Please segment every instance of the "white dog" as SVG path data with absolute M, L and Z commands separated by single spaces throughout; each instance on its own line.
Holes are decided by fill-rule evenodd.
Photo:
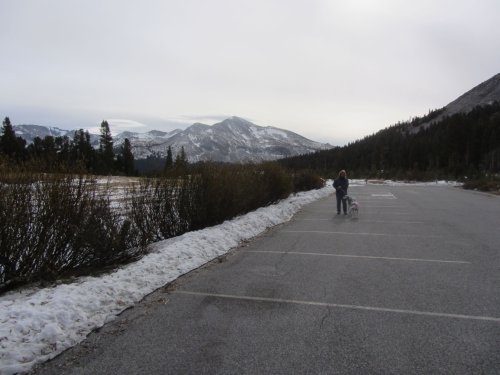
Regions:
M 359 214 L 359 203 L 352 197 L 348 195 L 347 195 L 343 197 L 347 202 L 347 207 L 349 215 L 354 218 L 357 218 Z

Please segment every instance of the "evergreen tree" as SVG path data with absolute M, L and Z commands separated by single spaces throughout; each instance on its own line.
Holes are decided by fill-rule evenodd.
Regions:
M 95 169 L 95 161 L 96 157 L 95 152 L 90 142 L 90 134 L 82 129 L 75 132 L 70 154 L 73 162 L 83 164 L 87 171 L 91 171 Z
M 101 126 L 100 132 L 101 132 L 100 138 L 100 142 L 99 151 L 101 162 L 101 172 L 107 174 L 113 171 L 114 156 L 113 145 L 113 141 L 108 122 L 106 121 L 102 121 Z
M 42 139 L 38 137 L 34 138 L 32 143 L 27 147 L 27 152 L 30 158 L 35 161 L 41 161 L 42 163 L 41 167 L 45 169 L 49 167 L 55 167 L 54 163 L 57 164 L 57 147 L 55 142 L 55 138 L 51 136 L 47 136 Z
M 25 154 L 25 149 L 26 141 L 20 137 L 17 137 L 13 128 L 10 121 L 9 117 L 5 117 L 4 122 L 3 120 L 2 134 L 0 138 L 0 152 L 13 159 L 18 161 L 24 158 Z
M 174 168 L 180 173 L 184 173 L 186 171 L 188 163 L 184 148 L 182 145 L 180 153 L 177 154 L 176 159 L 174 164 Z
M 56 137 L 55 139 L 55 143 L 59 162 L 64 164 L 67 165 L 70 161 L 70 157 L 71 143 L 68 137 L 66 136 L 62 136 L 64 137 Z
M 173 169 L 173 157 L 171 147 L 170 145 L 167 150 L 166 160 L 165 162 L 164 171 L 167 172 Z
M 35 160 L 39 159 L 43 154 L 44 152 L 41 138 L 37 136 L 33 140 L 32 142 L 28 147 L 27 149 L 29 157 Z
M 134 156 L 133 156 L 131 144 L 128 138 L 125 138 L 124 143 L 122 147 L 122 154 L 123 170 L 125 174 L 125 175 L 129 176 L 133 174 L 134 174 Z

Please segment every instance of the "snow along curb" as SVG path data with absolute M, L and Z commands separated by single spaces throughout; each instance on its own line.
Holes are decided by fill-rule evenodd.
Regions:
M 319 190 L 299 193 L 274 205 L 262 208 L 216 226 L 193 232 L 153 244 L 151 253 L 134 263 L 128 265 L 111 274 L 100 277 L 84 277 L 71 284 L 64 284 L 51 288 L 25 290 L 11 293 L 0 297 L 0 375 L 7 375 L 30 370 L 36 363 L 43 362 L 84 340 L 91 331 L 114 319 L 122 311 L 138 302 L 145 296 L 182 275 L 197 268 L 237 246 L 243 241 L 256 236 L 273 226 L 289 221 L 303 206 L 334 193 L 329 180 L 326 187 Z

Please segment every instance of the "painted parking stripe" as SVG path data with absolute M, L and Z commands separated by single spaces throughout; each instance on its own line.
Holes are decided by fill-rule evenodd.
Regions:
M 371 197 L 377 198 L 392 199 L 398 199 L 391 193 L 385 193 L 383 194 L 371 194 Z
M 357 258 L 375 259 L 384 260 L 410 261 L 417 262 L 431 262 L 440 263 L 463 264 L 470 264 L 472 263 L 467 261 L 445 260 L 432 259 L 412 258 L 389 257 L 373 256 L 350 255 L 344 254 L 335 254 L 321 253 L 299 252 L 271 251 L 264 251 L 251 250 L 243 252 L 252 253 L 262 253 L 281 254 L 302 255 L 319 256 L 334 257 Z
M 359 220 L 359 219 L 357 220 L 361 223 L 380 223 L 399 224 L 425 224 L 425 222 L 421 221 L 411 221 L 403 220 L 399 221 L 395 220 Z
M 369 311 L 391 313 L 412 315 L 447 318 L 471 320 L 488 321 L 500 323 L 500 318 L 485 316 L 466 315 L 413 310 L 397 309 L 355 305 L 329 303 L 323 302 L 294 300 L 274 298 L 247 296 L 199 292 L 193 291 L 177 290 L 172 293 L 176 294 L 193 295 L 197 296 L 239 300 L 243 300 L 259 302 L 281 303 L 286 304 L 304 305 L 326 307 L 330 307 L 342 309 L 360 310 Z
M 410 212 L 390 212 L 390 215 L 412 215 L 412 213 Z
M 431 238 L 438 238 L 443 237 L 438 235 L 425 235 L 411 234 L 389 233 L 377 233 L 355 232 L 349 232 L 327 231 L 299 231 L 301 230 L 293 231 L 289 231 L 283 230 L 282 233 L 307 233 L 328 234 L 343 235 L 366 236 L 376 236 L 399 237 L 408 237 Z
M 402 206 L 390 205 L 372 205 L 374 206 L 368 205 L 364 205 L 361 207 L 366 208 L 399 208 L 399 209 L 403 208 Z
M 407 221 L 403 220 L 399 221 L 389 220 L 369 220 L 359 219 L 358 217 L 357 222 L 360 223 L 379 223 L 400 224 L 425 224 L 425 222 L 421 221 Z M 330 221 L 333 219 L 329 218 L 323 218 L 305 219 L 301 219 L 299 218 L 294 220 L 299 221 Z

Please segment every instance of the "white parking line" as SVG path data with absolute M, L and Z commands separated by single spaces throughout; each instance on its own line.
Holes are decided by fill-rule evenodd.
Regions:
M 294 219 L 297 221 L 330 221 L 333 219 L 329 218 L 320 218 L 316 219 Z
M 382 194 L 371 194 L 371 197 L 383 198 L 388 199 L 398 199 L 391 193 L 384 193 Z
M 379 198 L 370 199 L 364 198 L 359 199 L 358 197 L 355 197 L 358 202 L 363 203 L 382 203 L 387 201 L 387 199 Z
M 446 263 L 457 264 L 471 264 L 471 262 L 465 261 L 443 260 L 433 259 L 411 258 L 388 257 L 372 256 L 349 255 L 345 254 L 336 254 L 320 253 L 298 252 L 274 251 L 264 251 L 251 250 L 243 252 L 252 253 L 263 253 L 282 254 L 301 255 L 320 256 L 335 257 L 358 258 L 389 260 L 405 261 L 424 262 Z
M 362 205 L 362 208 L 399 208 L 399 209 L 403 208 L 402 206 L 390 205 L 375 205 L 377 206 Z
M 354 232 L 348 232 L 326 231 L 287 231 L 283 230 L 282 233 L 308 233 L 331 234 L 344 235 L 367 236 L 377 236 L 400 237 L 408 237 L 431 238 L 438 238 L 443 237 L 438 235 L 424 235 L 412 234 L 390 233 L 376 233 Z
M 176 294 L 193 295 L 198 296 L 251 301 L 262 302 L 280 303 L 315 306 L 326 307 L 330 307 L 342 309 L 346 309 L 370 311 L 392 313 L 413 315 L 448 318 L 485 321 L 500 323 L 500 318 L 484 316 L 480 316 L 457 314 L 444 313 L 423 311 L 385 308 L 368 306 L 328 303 L 324 302 L 307 301 L 272 298 L 248 296 L 243 296 L 223 294 L 176 290 L 172 293 Z
M 364 223 L 380 223 L 399 224 L 425 224 L 425 222 L 421 221 L 407 221 L 403 220 L 399 221 L 383 220 L 360 220 L 358 219 L 359 222 Z
M 360 223 L 379 223 L 400 224 L 425 224 L 425 222 L 421 221 L 407 221 L 403 220 L 399 221 L 383 220 L 369 220 L 359 219 L 358 217 L 357 222 Z M 305 219 L 301 219 L 299 218 L 294 220 L 299 221 L 330 221 L 333 219 L 329 218 L 323 218 Z

